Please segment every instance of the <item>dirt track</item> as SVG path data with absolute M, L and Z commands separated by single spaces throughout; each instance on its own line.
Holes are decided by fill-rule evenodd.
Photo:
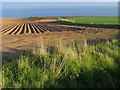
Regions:
M 15 52 L 19 52 L 22 49 L 31 49 L 35 47 L 33 46 L 40 44 L 42 39 L 42 41 L 45 45 L 49 45 L 54 43 L 58 41 L 58 40 L 62 40 L 67 41 L 72 39 L 79 40 L 77 39 L 82 39 L 83 37 L 87 39 L 97 39 L 95 38 L 103 39 L 107 39 L 112 37 L 118 33 L 118 30 L 116 29 L 111 29 L 97 28 L 93 28 L 74 26 L 64 25 L 56 23 L 52 23 L 58 19 L 50 19 L 26 18 L 3 18 L 2 21 L 2 28 L 0 31 L 0 32 L 2 35 L 2 47 L 3 57 L 7 57 L 5 56 Z

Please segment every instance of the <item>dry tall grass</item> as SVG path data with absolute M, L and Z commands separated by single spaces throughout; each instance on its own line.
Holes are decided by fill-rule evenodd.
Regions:
M 119 70 L 119 66 L 120 66 L 119 62 L 120 58 L 118 55 L 118 48 L 119 48 L 118 44 L 119 44 L 118 40 L 114 40 L 111 42 L 109 41 L 106 43 L 94 45 L 88 45 L 86 40 L 81 41 L 72 41 L 72 43 L 65 43 L 60 41 L 56 46 L 53 46 L 45 47 L 42 43 L 32 51 L 30 51 L 16 59 L 12 60 L 8 62 L 4 62 L 3 67 L 2 76 L 3 74 L 3 87 L 5 88 L 9 87 L 10 88 L 38 88 L 63 88 L 67 87 L 72 88 L 86 88 L 97 87 L 95 88 L 104 87 L 110 87 L 114 88 L 119 87 L 120 81 L 118 75 L 120 75 Z

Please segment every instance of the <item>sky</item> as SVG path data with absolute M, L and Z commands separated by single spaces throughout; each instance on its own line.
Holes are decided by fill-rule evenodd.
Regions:
M 23 2 L 4 2 L 2 3 L 3 9 L 3 10 L 18 9 L 25 9 L 29 8 L 27 9 L 36 8 L 44 8 L 49 7 L 49 8 L 53 7 L 51 8 L 58 7 L 62 7 L 60 8 L 64 7 L 68 7 L 66 6 L 71 7 L 73 7 L 86 6 L 86 7 L 91 6 L 103 6 L 101 7 L 106 6 L 114 6 L 118 7 L 118 3 L 116 2 L 81 2 L 77 3 L 71 2 L 72 3 L 68 2 L 63 2 L 65 3 L 59 2 L 53 2 L 55 3 L 51 2 L 42 2 L 44 3 L 40 2 L 39 3 L 35 2 L 37 3 Z
M 0 0 L 3 2 L 119 2 L 119 0 Z
M 15 17 L 13 18 L 18 17 L 22 17 L 39 16 L 116 16 L 118 15 L 117 11 L 118 5 L 117 7 L 118 3 L 116 2 L 38 2 L 40 3 L 36 2 L 3 2 L 2 5 L 3 6 L 2 11 L 3 14 L 1 15 L 4 17 Z
M 103 2 L 105 3 L 101 2 L 92 2 L 94 3 L 90 2 L 81 2 L 77 3 L 71 2 L 72 3 L 63 2 L 65 3 L 59 2 L 53 2 L 55 3 L 51 2 L 41 2 L 37 3 L 23 2 L 13 2 L 15 3 L 9 2 L 3 2 L 2 6 L 3 4 L 3 10 L 5 10 L 18 9 L 18 10 L 21 9 L 25 9 L 40 8 L 44 8 L 48 7 L 51 8 L 58 7 L 62 8 L 65 7 L 63 8 L 68 7 L 73 7 L 86 6 L 86 7 L 91 6 L 116 6 L 119 5 L 115 2 Z

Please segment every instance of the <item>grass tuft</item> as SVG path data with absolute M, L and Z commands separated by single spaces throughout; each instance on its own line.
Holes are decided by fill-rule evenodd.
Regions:
M 93 45 L 88 45 L 86 40 L 84 39 L 82 42 L 74 41 L 71 43 L 66 44 L 62 42 L 59 42 L 59 44 L 55 46 L 44 47 L 43 43 L 32 51 L 30 51 L 27 53 L 19 56 L 19 58 L 15 58 L 10 61 L 7 61 L 3 62 L 2 71 L 2 78 L 3 76 L 2 83 L 2 87 L 5 88 L 67 88 L 102 88 L 106 87 L 113 88 L 118 88 L 120 84 L 120 71 L 119 69 L 120 65 L 120 61 L 119 63 L 120 58 L 117 53 L 118 53 L 119 44 L 118 40 L 113 40 L 106 43 L 99 44 Z

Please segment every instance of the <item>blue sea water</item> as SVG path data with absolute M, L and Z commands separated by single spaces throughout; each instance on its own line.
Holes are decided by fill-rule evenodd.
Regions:
M 109 2 L 104 3 L 106 2 L 98 3 L 92 2 L 94 3 L 90 2 L 73 2 L 75 3 L 71 2 L 5 2 L 3 3 L 2 4 L 2 17 L 5 18 L 15 18 L 22 17 L 20 18 L 35 16 L 118 16 L 118 8 L 117 3 Z

